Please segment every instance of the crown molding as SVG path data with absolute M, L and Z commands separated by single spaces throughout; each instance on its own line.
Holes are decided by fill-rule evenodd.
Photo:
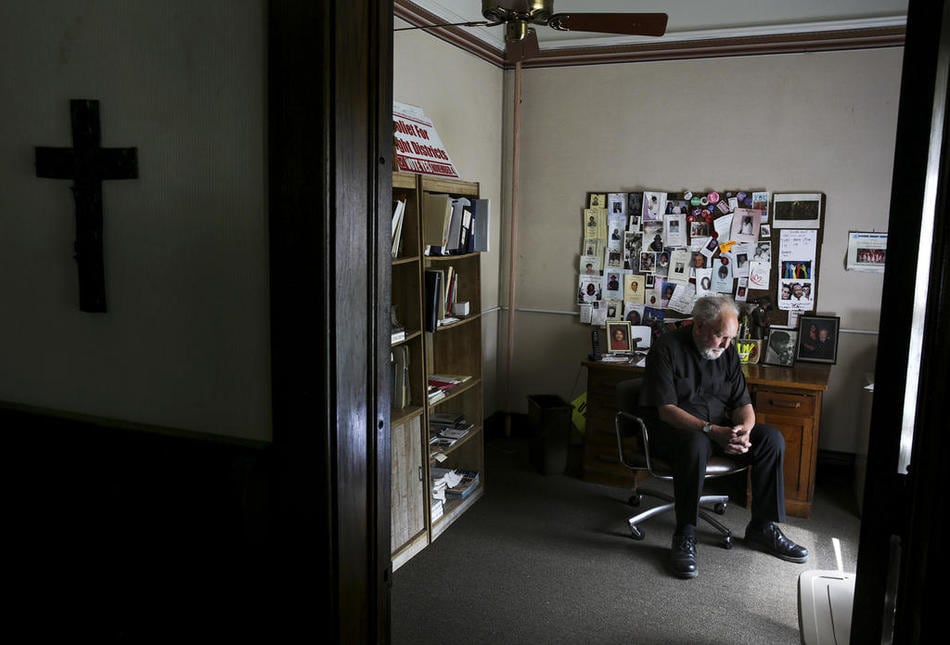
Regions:
M 524 68 L 556 67 L 670 60 L 833 51 L 903 46 L 905 37 L 904 16 L 877 20 L 778 26 L 754 30 L 747 29 L 728 31 L 722 30 L 668 35 L 661 39 L 640 39 L 636 42 L 625 42 L 606 38 L 559 42 L 543 48 L 538 55 L 522 62 Z M 476 36 L 470 27 L 434 27 L 427 32 L 494 65 L 507 69 L 514 68 L 514 63 L 506 59 L 503 48 Z M 394 0 L 394 15 L 415 27 L 444 23 L 443 18 L 407 0 Z

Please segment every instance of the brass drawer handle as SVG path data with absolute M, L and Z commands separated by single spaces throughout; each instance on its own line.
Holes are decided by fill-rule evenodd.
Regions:
M 769 404 L 775 407 L 788 408 L 792 409 L 796 409 L 801 407 L 801 402 L 797 401 L 793 401 L 777 400 L 770 399 Z

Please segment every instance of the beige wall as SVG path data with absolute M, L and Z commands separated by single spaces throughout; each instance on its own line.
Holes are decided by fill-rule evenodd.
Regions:
M 587 378 L 577 366 L 589 350 L 589 327 L 578 323 L 574 301 L 581 236 L 580 218 L 586 191 L 672 190 L 746 187 L 780 191 L 823 191 L 827 196 L 825 235 L 820 261 L 818 311 L 841 316 L 842 337 L 823 412 L 820 448 L 852 452 L 857 442 L 857 410 L 865 373 L 872 371 L 877 338 L 877 329 L 883 276 L 843 270 L 848 230 L 886 230 L 900 81 L 901 48 L 863 51 L 527 70 L 524 74 L 520 213 L 514 372 L 511 388 L 517 411 L 526 411 L 526 395 L 538 392 L 556 393 L 569 399 L 584 390 Z
M 482 326 L 485 383 L 484 394 L 487 415 L 499 409 L 497 394 L 498 326 L 503 315 L 499 307 L 502 210 L 502 121 L 504 106 L 504 75 L 501 69 L 419 30 L 394 33 L 394 100 L 421 107 L 431 120 L 462 179 L 480 182 L 480 197 L 492 200 L 491 251 L 483 254 L 481 283 L 483 319 Z M 407 26 L 397 19 L 396 26 Z
M 270 439 L 269 312 L 264 132 L 264 12 L 259 0 L 70 3 L 59 0 L 38 0 L 30 3 L 0 2 L 0 121 L 4 138 L 0 156 L 0 291 L 3 295 L 0 337 L 4 339 L 0 384 L 0 401 L 140 423 L 265 440 Z M 103 147 L 138 147 L 139 179 L 103 183 L 107 314 L 79 312 L 76 264 L 73 259 L 74 209 L 69 180 L 38 179 L 33 171 L 34 146 L 71 146 L 69 100 L 75 98 L 100 100 Z

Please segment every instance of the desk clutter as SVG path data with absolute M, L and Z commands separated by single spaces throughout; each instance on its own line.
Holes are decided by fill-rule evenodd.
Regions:
M 763 190 L 712 190 L 673 192 L 652 190 L 631 192 L 588 192 L 582 214 L 582 243 L 579 257 L 576 296 L 582 323 L 607 330 L 607 355 L 649 350 L 650 338 L 690 323 L 694 300 L 705 295 L 729 294 L 740 307 L 740 354 L 744 362 L 791 366 L 796 360 L 835 363 L 839 317 L 817 314 L 818 268 L 823 231 L 824 193 L 773 193 Z

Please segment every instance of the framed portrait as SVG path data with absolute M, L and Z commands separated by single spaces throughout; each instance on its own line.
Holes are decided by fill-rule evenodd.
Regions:
M 769 365 L 789 367 L 794 366 L 796 350 L 798 331 L 791 329 L 777 328 L 773 327 L 770 332 L 766 344 L 765 354 L 760 362 Z
M 837 316 L 823 316 L 802 314 L 799 319 L 798 338 L 796 345 L 796 360 L 807 362 L 834 364 L 836 360 L 840 320 Z
M 607 352 L 613 354 L 631 353 L 632 349 L 631 342 L 631 323 L 627 321 L 606 321 L 607 343 Z

